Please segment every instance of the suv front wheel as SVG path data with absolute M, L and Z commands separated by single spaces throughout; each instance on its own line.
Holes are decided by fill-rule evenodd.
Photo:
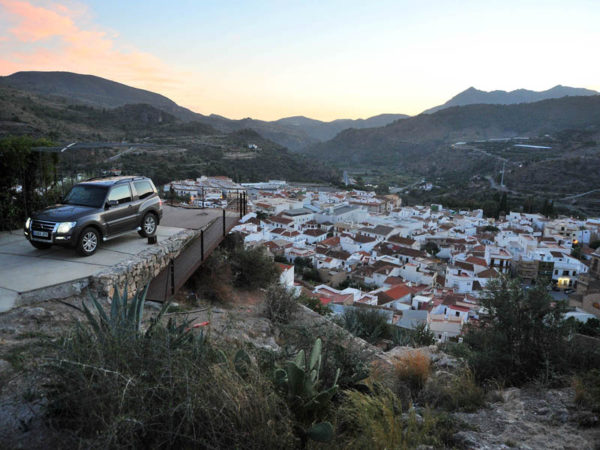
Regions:
M 95 253 L 99 245 L 100 237 L 99 232 L 95 228 L 89 227 L 83 230 L 79 238 L 77 246 L 77 250 L 80 255 L 85 256 L 89 256 Z
M 141 225 L 141 229 L 138 233 L 143 237 L 149 237 L 153 236 L 156 232 L 158 224 L 157 216 L 152 213 L 148 213 L 143 217 Z

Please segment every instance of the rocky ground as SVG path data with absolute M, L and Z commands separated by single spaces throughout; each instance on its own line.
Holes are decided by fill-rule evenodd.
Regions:
M 511 388 L 500 393 L 502 400 L 491 404 L 487 407 L 471 414 L 457 413 L 456 416 L 474 427 L 474 431 L 469 430 L 459 433 L 460 441 L 469 449 L 503 449 L 508 448 L 531 449 L 600 449 L 600 429 L 598 425 L 598 416 L 588 411 L 579 411 L 574 403 L 574 393 L 571 388 L 559 389 L 523 389 Z
M 50 337 L 45 345 L 51 345 L 52 338 L 76 320 L 83 320 L 80 309 L 81 299 L 66 303 L 50 302 L 15 309 L 0 315 L 0 425 L 0 448 L 60 448 L 60 436 L 49 429 L 43 419 L 44 400 L 39 388 L 43 381 L 43 349 L 39 343 L 39 337 Z M 574 403 L 574 391 L 570 388 L 556 389 L 510 388 L 499 392 L 492 397 L 494 401 L 474 413 L 453 413 L 468 426 L 455 437 L 462 448 L 475 449 L 600 449 L 600 427 L 598 415 L 579 410 Z M 187 311 L 179 310 L 170 313 L 171 317 L 186 318 L 193 324 L 206 324 L 200 327 L 214 339 L 249 342 L 257 347 L 280 352 L 289 337 L 260 314 L 260 293 L 247 293 L 238 301 L 218 307 L 200 304 Z M 384 352 L 353 336 L 312 311 L 303 308 L 290 326 L 316 337 L 325 332 L 341 333 L 347 341 L 360 346 L 369 361 L 377 360 L 387 365 L 411 349 L 400 347 Z M 461 363 L 432 346 L 420 349 L 431 358 L 433 371 L 451 371 Z M 155 313 L 158 306 L 149 304 L 146 309 L 148 317 Z

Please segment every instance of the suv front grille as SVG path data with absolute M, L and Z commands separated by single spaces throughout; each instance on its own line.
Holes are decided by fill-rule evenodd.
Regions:
M 46 221 L 37 220 L 33 220 L 31 226 L 32 230 L 36 230 L 52 232 L 53 231 L 56 224 L 56 222 Z

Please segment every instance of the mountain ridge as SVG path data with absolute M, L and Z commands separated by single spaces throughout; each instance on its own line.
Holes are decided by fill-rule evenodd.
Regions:
M 266 138 L 293 150 L 298 150 L 321 141 L 330 139 L 345 128 L 362 128 L 383 125 L 407 116 L 400 114 L 382 114 L 365 119 L 340 119 L 328 122 L 297 116 L 293 118 L 284 118 L 274 121 L 266 121 L 249 118 L 234 120 L 215 114 L 205 115 L 197 113 L 179 105 L 163 95 L 93 75 L 59 71 L 44 72 L 36 71 L 26 71 L 0 77 L 0 85 L 44 95 L 63 97 L 80 104 L 103 108 L 115 108 L 131 104 L 147 104 L 164 111 L 181 120 L 201 122 L 225 133 L 249 128 L 254 130 Z M 293 120 L 302 118 L 306 120 Z
M 314 145 L 306 150 L 306 154 L 324 161 L 374 165 L 403 164 L 403 157 L 426 157 L 434 147 L 444 146 L 459 141 L 520 136 L 528 134 L 550 133 L 567 129 L 584 129 L 588 127 L 600 127 L 600 95 L 595 96 L 569 97 L 545 100 L 539 102 L 508 105 L 480 104 L 450 107 L 431 114 L 424 114 L 397 121 L 384 127 L 360 130 L 352 129 L 341 132 L 334 139 Z
M 536 91 L 525 89 L 518 89 L 511 91 L 498 90 L 488 91 L 479 90 L 472 86 L 461 92 L 453 97 L 445 103 L 423 111 L 423 114 L 430 114 L 450 107 L 477 104 L 497 104 L 506 105 L 524 103 L 531 103 L 549 99 L 560 98 L 568 96 L 587 96 L 600 94 L 600 92 L 584 88 L 576 88 L 565 86 L 559 84 L 549 89 L 542 91 Z

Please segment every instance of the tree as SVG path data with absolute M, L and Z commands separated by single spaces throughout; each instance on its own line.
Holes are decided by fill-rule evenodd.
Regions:
M 19 137 L 9 137 L 0 140 L 0 229 L 11 229 L 22 225 L 26 218 L 32 211 L 40 209 L 57 200 L 59 196 L 57 188 L 55 194 L 46 196 L 46 189 L 41 190 L 51 184 L 56 176 L 56 167 L 59 159 L 56 154 L 33 152 L 31 148 L 53 145 L 50 141 L 43 139 L 35 139 L 26 135 Z M 14 189 L 20 185 L 20 190 Z
M 526 290 L 521 287 L 520 280 L 513 280 L 503 277 L 489 282 L 481 299 L 481 305 L 488 312 L 481 317 L 479 327 L 470 327 L 465 337 L 465 341 L 474 351 L 470 363 L 477 377 L 481 379 L 501 379 L 511 384 L 521 384 L 538 377 L 548 378 L 553 369 L 559 367 L 565 352 L 565 337 L 568 331 L 563 320 L 565 305 L 560 302 L 554 302 L 541 282 L 534 288 Z
M 435 242 L 431 241 L 430 241 L 425 244 L 424 249 L 427 253 L 433 256 L 437 255 L 438 254 L 440 250 L 438 246 Z
M 502 215 L 506 215 L 509 211 L 507 196 L 507 193 L 503 191 L 501 199 L 498 206 L 498 210 L 497 217 L 502 214 Z

